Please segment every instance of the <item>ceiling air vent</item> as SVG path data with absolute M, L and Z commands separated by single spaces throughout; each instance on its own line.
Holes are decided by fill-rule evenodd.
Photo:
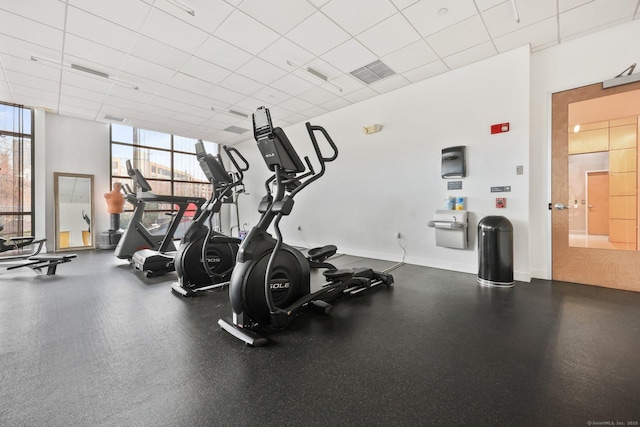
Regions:
M 223 130 L 230 132 L 238 134 L 241 134 L 246 132 L 249 130 L 244 128 L 236 126 L 230 126 L 226 128 Z
M 125 120 L 125 118 L 120 117 L 112 115 L 106 114 L 104 117 L 106 120 L 120 122 L 124 122 Z
M 377 60 L 371 63 L 353 71 L 350 74 L 357 78 L 366 84 L 370 84 L 378 81 L 395 74 L 396 73 L 380 60 Z
M 229 113 L 245 118 L 247 118 L 249 117 L 248 114 L 246 114 L 242 112 L 235 110 L 231 109 L 230 108 Z

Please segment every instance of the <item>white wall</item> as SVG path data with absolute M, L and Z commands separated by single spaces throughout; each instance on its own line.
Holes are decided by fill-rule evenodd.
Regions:
M 45 140 L 38 139 L 36 143 L 36 157 L 41 149 L 46 151 L 45 173 L 46 179 L 46 193 L 44 203 L 40 200 L 36 200 L 36 206 L 46 206 L 44 213 L 46 217 L 46 237 L 49 243 L 48 250 L 53 250 L 55 238 L 54 185 L 53 178 L 54 172 L 85 174 L 94 174 L 94 212 L 95 216 L 92 220 L 92 228 L 96 234 L 94 238 L 98 238 L 100 232 L 109 230 L 110 220 L 103 194 L 109 191 L 110 167 L 110 155 L 109 126 L 85 120 L 47 113 L 45 119 Z
M 514 225 L 515 279 L 529 281 L 529 161 L 529 48 L 524 47 L 319 117 L 311 122 L 325 127 L 339 147 L 340 153 L 336 162 L 327 164 L 327 174 L 298 195 L 293 213 L 280 224 L 286 242 L 303 245 L 336 244 L 342 253 L 399 261 L 403 255 L 395 236 L 400 231 L 407 253 L 406 262 L 473 273 L 477 272 L 477 222 L 486 215 L 505 215 Z M 470 249 L 457 250 L 435 246 L 434 229 L 426 227 L 436 210 L 442 209 L 446 195 L 466 196 L 471 219 L 469 226 Z M 264 192 L 263 181 L 268 175 L 253 140 L 236 146 L 252 163 L 245 180 L 251 198 L 242 199 L 241 213 L 243 223 L 256 224 L 255 206 Z M 463 179 L 463 190 L 447 191 L 447 181 L 440 177 L 441 149 L 457 145 L 466 145 L 468 176 Z M 284 129 L 297 150 L 309 150 L 310 142 L 303 123 Z M 511 122 L 510 133 L 490 135 L 490 124 Z M 380 123 L 384 128 L 379 134 L 363 135 L 362 126 Z M 507 197 L 507 209 L 495 209 L 495 196 Z M 511 193 L 490 193 L 491 186 L 512 186 Z M 524 165 L 524 175 L 516 175 L 516 165 Z M 298 225 L 302 228 L 303 241 L 297 230 Z
M 531 209 L 529 226 L 532 231 L 530 250 L 531 276 L 547 279 L 551 279 L 551 235 L 549 203 L 551 195 L 550 163 L 551 155 L 551 93 L 587 85 L 613 78 L 633 63 L 640 62 L 640 53 L 636 47 L 640 34 L 640 21 L 636 20 L 600 32 L 566 42 L 558 46 L 540 51 L 531 55 L 531 89 L 530 120 L 531 126 L 530 161 L 532 173 L 530 177 L 530 197 Z

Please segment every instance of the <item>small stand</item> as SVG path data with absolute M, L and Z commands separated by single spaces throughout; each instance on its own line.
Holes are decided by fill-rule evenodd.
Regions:
M 110 229 L 106 232 L 102 232 L 100 236 L 100 241 L 98 244 L 98 248 L 104 250 L 115 249 L 123 233 L 120 229 L 120 213 L 112 213 L 111 218 Z

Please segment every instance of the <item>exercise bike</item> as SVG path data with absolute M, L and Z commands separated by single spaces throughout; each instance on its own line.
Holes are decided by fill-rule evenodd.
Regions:
M 338 153 L 337 147 L 324 128 L 305 123 L 321 170 L 315 172 L 309 159 L 305 156 L 306 168 L 282 129 L 273 127 L 268 108 L 260 107 L 253 115 L 254 136 L 263 158 L 273 174 L 265 183 L 267 194 L 260 202 L 259 211 L 262 215 L 257 225 L 253 227 L 239 248 L 236 265 L 231 276 L 229 287 L 229 295 L 233 311 L 231 320 L 220 319 L 218 323 L 224 330 L 251 346 L 262 346 L 268 343 L 268 339 L 259 333 L 263 329 L 281 329 L 286 327 L 293 318 L 307 308 L 313 308 L 327 314 L 331 309 L 329 302 L 345 295 L 354 295 L 383 283 L 388 287 L 393 284 L 393 277 L 389 274 L 366 268 L 337 270 L 331 269 L 323 272 L 326 281 L 318 292 L 310 292 L 310 264 L 300 251 L 284 243 L 279 226 L 282 217 L 290 214 L 294 205 L 294 196 L 325 173 L 325 163 L 336 160 Z M 321 132 L 332 150 L 331 156 L 323 156 L 316 138 L 316 132 Z M 276 239 L 266 231 L 272 224 Z
M 198 141 L 196 145 L 196 156 L 205 175 L 212 185 L 212 193 L 210 199 L 204 204 L 200 214 L 195 218 L 186 231 L 178 248 L 175 259 L 175 269 L 178 276 L 178 281 L 172 284 L 172 290 L 181 295 L 187 297 L 195 296 L 197 292 L 205 291 L 226 286 L 234 266 L 240 239 L 227 236 L 214 230 L 213 218 L 220 210 L 224 200 L 229 198 L 236 187 L 242 185 L 244 174 L 249 168 L 249 164 L 236 148 L 224 146 L 223 148 L 237 172 L 228 174 L 220 158 L 207 153 L 202 142 Z

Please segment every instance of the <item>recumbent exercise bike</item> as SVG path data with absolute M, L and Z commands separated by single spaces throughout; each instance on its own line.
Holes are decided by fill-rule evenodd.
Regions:
M 254 136 L 263 158 L 273 174 L 266 182 L 267 195 L 261 200 L 259 211 L 262 215 L 257 225 L 253 227 L 239 248 L 236 264 L 230 279 L 229 295 L 233 311 L 231 320 L 220 319 L 218 323 L 224 330 L 251 346 L 267 345 L 268 339 L 259 333 L 263 329 L 281 329 L 287 326 L 293 317 L 306 308 L 316 309 L 327 314 L 331 308 L 329 302 L 344 295 L 354 295 L 380 284 L 391 286 L 393 282 L 392 275 L 363 268 L 323 271 L 326 281 L 319 291 L 310 293 L 310 264 L 300 251 L 284 243 L 279 226 L 282 217 L 290 214 L 293 208 L 295 195 L 324 174 L 326 163 L 337 159 L 338 149 L 324 128 L 306 123 L 307 130 L 320 165 L 320 170 L 315 172 L 309 159 L 305 156 L 306 168 L 282 129 L 273 127 L 268 108 L 260 107 L 253 115 Z M 330 157 L 323 156 L 314 132 L 321 132 L 333 151 Z M 266 231 L 272 223 L 276 239 Z

